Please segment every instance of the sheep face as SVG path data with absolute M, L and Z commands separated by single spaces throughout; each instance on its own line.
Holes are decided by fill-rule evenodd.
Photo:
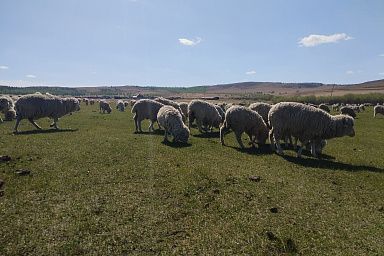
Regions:
M 189 129 L 187 128 L 183 129 L 182 129 L 177 133 L 179 134 L 175 135 L 174 140 L 177 141 L 181 142 L 182 143 L 186 143 L 188 142 L 189 134 Z
M 335 122 L 337 122 L 336 129 L 337 129 L 336 131 L 337 137 L 347 136 L 354 137 L 355 135 L 354 124 L 354 120 L 352 117 L 344 115 L 343 115 Z

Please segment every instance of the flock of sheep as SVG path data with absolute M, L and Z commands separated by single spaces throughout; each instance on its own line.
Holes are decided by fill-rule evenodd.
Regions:
M 253 103 L 248 107 L 237 105 L 228 105 L 224 104 L 218 105 L 205 101 L 196 99 L 188 103 L 183 102 L 179 103 L 162 97 L 128 102 L 119 100 L 116 105 L 116 109 L 123 112 L 130 104 L 135 126 L 135 132 L 142 132 L 141 122 L 146 119 L 150 121 L 149 132 L 154 131 L 153 125 L 157 123 L 159 127 L 165 129 L 164 140 L 168 142 L 168 136 L 172 136 L 174 142 L 188 143 L 191 126 L 194 122 L 201 133 L 208 132 L 216 128 L 220 128 L 220 141 L 223 146 L 226 132 L 233 131 L 241 148 L 245 148 L 241 138 L 243 133 L 247 134 L 251 145 L 264 145 L 269 137 L 272 149 L 279 154 L 284 154 L 280 142 L 289 140 L 297 152 L 297 156 L 300 158 L 304 147 L 310 148 L 312 154 L 315 158 L 323 149 L 328 139 L 345 136 L 354 136 L 354 117 L 356 117 L 356 111 L 364 110 L 364 105 L 350 106 L 332 105 L 333 110 L 339 110 L 341 114 L 333 116 L 329 114 L 330 110 L 328 106 L 324 104 L 317 106 L 293 102 L 283 102 L 273 105 L 266 103 Z M 37 129 L 41 129 L 34 120 L 47 116 L 53 120 L 51 127 L 58 129 L 57 123 L 59 118 L 67 114 L 80 110 L 80 100 L 72 97 L 64 98 L 48 94 L 36 93 L 19 97 L 15 103 L 9 96 L 0 96 L 0 110 L 5 116 L 6 121 L 16 119 L 14 131 L 17 134 L 19 124 L 22 119 L 28 119 Z M 111 113 L 112 109 L 108 101 L 100 100 L 99 105 L 100 113 Z M 380 113 L 384 115 L 384 106 L 378 104 L 374 109 L 374 116 Z M 83 99 L 84 104 L 95 104 L 95 100 Z M 302 143 L 298 148 L 297 142 Z

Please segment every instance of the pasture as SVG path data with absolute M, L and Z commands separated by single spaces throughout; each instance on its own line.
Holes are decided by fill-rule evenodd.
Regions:
M 0 198 L 0 255 L 167 255 L 172 254 L 205 255 L 278 255 L 282 254 L 323 255 L 384 255 L 384 116 L 373 118 L 372 107 L 357 116 L 355 124 L 356 136 L 329 140 L 321 159 L 314 159 L 307 153 L 299 160 L 291 149 L 286 149 L 284 157 L 272 153 L 268 145 L 260 149 L 240 150 L 233 133 L 225 135 L 226 146 L 220 146 L 218 130 L 211 134 L 200 134 L 196 128 L 191 129 L 190 146 L 163 144 L 163 132 L 135 134 L 130 108 L 120 113 L 114 108 L 112 114 L 100 114 L 97 106 L 81 105 L 82 110 L 59 120 L 60 131 L 49 130 L 49 119 L 41 119 L 37 121 L 45 130 L 39 133 L 24 119 L 20 126 L 21 134 L 12 135 L 14 122 L 0 123 L 0 155 L 9 155 L 13 160 L 0 163 L 0 179 L 4 180 L 4 194 Z M 31 175 L 21 176 L 15 174 L 16 169 L 29 169 Z M 250 176 L 260 176 L 260 181 L 250 180 Z M 148 122 L 142 124 L 147 131 Z

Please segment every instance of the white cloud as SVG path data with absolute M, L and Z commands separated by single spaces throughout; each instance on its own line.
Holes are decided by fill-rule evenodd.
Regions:
M 1 65 L 0 68 L 0 70 L 5 70 L 9 69 L 9 67 L 4 65 Z
M 345 73 L 350 75 L 356 73 L 354 71 L 350 70 L 346 71 L 347 72 Z
M 384 57 L 384 54 L 381 54 L 378 56 L 383 57 Z
M 36 78 L 36 76 L 32 74 L 29 74 L 25 76 L 28 78 Z
M 324 35 L 320 35 L 312 34 L 306 37 L 304 37 L 298 42 L 300 46 L 307 47 L 313 47 L 321 44 L 330 43 L 335 43 L 341 41 L 349 40 L 353 38 L 344 33 L 338 33 L 340 34 Z
M 194 40 L 184 38 L 180 38 L 178 39 L 179 43 L 180 43 L 186 46 L 194 46 L 200 43 L 202 40 L 202 39 L 198 37 Z
M 256 71 L 252 70 L 248 71 L 244 74 L 248 75 L 252 75 L 256 74 Z

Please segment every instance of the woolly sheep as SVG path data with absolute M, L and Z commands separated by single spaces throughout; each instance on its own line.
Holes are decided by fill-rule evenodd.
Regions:
M 157 121 L 157 115 L 160 109 L 160 108 L 164 106 L 165 105 L 161 103 L 153 100 L 147 99 L 141 99 L 143 100 L 138 100 L 133 106 L 131 112 L 134 113 L 135 131 L 138 132 L 142 132 L 141 126 L 141 122 L 145 119 L 149 119 L 150 121 L 149 131 L 153 131 L 153 123 Z
M 327 112 L 328 113 L 330 113 L 330 108 L 325 104 L 320 104 L 319 107 L 319 109 L 321 109 Z
M 350 116 L 354 118 L 356 117 L 356 113 L 355 112 L 352 108 L 348 106 L 343 106 L 345 107 L 341 107 L 340 110 L 341 114 L 349 115 Z
M 93 105 L 95 104 L 95 100 L 91 99 L 90 101 L 89 99 L 89 104 L 92 105 Z
M 161 97 L 158 97 L 154 99 L 154 100 L 163 104 L 166 105 L 172 106 L 179 111 L 182 116 L 182 119 L 185 120 L 186 116 L 185 117 L 178 103 L 174 101 Z
M 108 114 L 110 114 L 112 110 L 108 102 L 104 100 L 103 100 L 99 102 L 99 110 L 100 110 L 99 112 L 104 114 L 106 110 Z
M 224 145 L 224 136 L 231 128 L 234 132 L 237 140 L 241 148 L 244 148 L 241 138 L 242 133 L 246 133 L 249 137 L 251 144 L 254 145 L 256 140 L 258 141 L 259 145 L 264 145 L 268 137 L 268 132 L 269 130 L 262 117 L 257 112 L 250 109 L 246 107 L 240 106 L 232 106 L 226 111 L 225 115 L 225 119 L 223 124 L 220 129 L 220 140 L 222 145 Z
M 182 112 L 185 117 L 188 117 L 188 103 L 186 102 L 180 102 L 179 105 Z
M 346 115 L 340 115 L 332 116 L 324 111 L 304 104 L 293 102 L 282 102 L 273 106 L 270 111 L 268 117 L 272 128 L 270 132 L 271 149 L 275 150 L 275 143 L 276 145 L 278 154 L 283 154 L 279 141 L 287 136 L 292 136 L 296 138 L 304 145 L 311 141 L 311 152 L 314 157 L 317 156 L 315 148 L 316 141 L 345 136 L 349 136 L 353 137 L 355 135 L 353 118 Z M 297 157 L 301 157 L 302 147 L 300 147 L 297 153 Z
M 127 101 L 125 101 L 123 102 L 125 107 L 128 107 L 129 106 L 129 102 Z
M 58 129 L 57 123 L 59 118 L 67 114 L 80 110 L 80 105 L 79 101 L 75 98 L 62 98 L 55 96 L 51 95 L 33 94 L 23 96 L 17 101 L 15 105 L 16 115 L 16 122 L 14 132 L 17 133 L 19 124 L 22 119 L 28 119 L 37 129 L 41 129 L 34 120 L 35 119 L 46 117 L 53 119 L 53 123 L 49 126 Z
M 220 124 L 222 121 L 220 114 L 214 105 L 208 102 L 206 102 L 202 100 L 193 100 L 189 103 L 188 108 L 188 121 L 189 129 L 195 119 L 199 130 L 201 132 L 203 132 L 203 126 L 205 131 L 209 130 L 210 128 L 212 131 L 212 127 L 219 128 Z
M 119 100 L 117 103 L 116 108 L 117 109 L 122 112 L 126 111 L 125 110 L 125 106 L 123 101 Z
M 8 96 L 4 95 L 5 96 L 0 96 L 0 112 L 6 114 L 7 111 L 14 108 L 14 102 L 12 98 Z M 2 118 L 0 116 L 0 122 L 3 122 Z M 5 119 L 7 119 L 6 117 Z
M 168 134 L 173 136 L 173 142 L 178 142 L 187 143 L 190 133 L 188 127 L 183 123 L 181 114 L 177 109 L 169 105 L 165 105 L 159 109 L 157 116 L 157 120 L 160 126 L 165 129 L 164 141 L 168 141 Z
M 218 105 L 214 105 L 215 107 L 218 111 L 221 117 L 221 120 L 224 120 L 225 116 L 225 112 L 223 111 L 222 107 Z
M 14 108 L 12 108 L 8 109 L 6 112 L 5 110 L 4 116 L 4 120 L 7 121 L 11 121 L 15 119 L 16 117 L 16 110 L 15 112 Z
M 136 102 L 136 100 L 130 100 L 129 104 L 130 104 L 131 107 L 133 107 Z
M 374 116 L 375 118 L 377 114 L 381 114 L 384 115 L 384 106 L 382 105 L 378 105 L 374 107 Z
M 259 102 L 255 102 L 257 103 L 253 103 L 248 107 L 252 110 L 255 111 L 262 116 L 263 119 L 266 124 L 268 125 L 268 114 L 270 110 L 272 107 L 272 105 L 267 103 Z

